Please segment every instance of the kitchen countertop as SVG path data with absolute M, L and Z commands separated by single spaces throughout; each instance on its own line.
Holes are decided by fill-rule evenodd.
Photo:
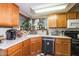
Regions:
M 17 38 L 14 40 L 5 40 L 1 43 L 0 44 L 0 49 L 3 50 L 1 49 L 6 49 L 10 47 L 19 43 L 25 40 L 29 39 L 33 37 L 40 37 L 38 36 L 45 37 L 50 37 L 57 38 L 61 38 L 66 39 L 64 38 L 68 39 L 72 39 L 70 37 L 64 36 L 57 36 L 45 35 L 23 35 L 22 37 L 18 38 Z

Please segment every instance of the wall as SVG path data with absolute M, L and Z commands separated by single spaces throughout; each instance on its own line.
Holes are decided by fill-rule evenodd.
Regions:
M 24 21 L 25 20 L 27 19 L 22 15 L 20 13 L 19 17 L 20 16 L 19 20 L 20 18 L 20 27 Z
M 79 28 L 70 28 L 72 29 L 66 28 L 49 28 L 48 31 L 49 31 L 49 35 L 63 35 L 62 31 L 67 31 L 65 30 L 70 31 L 79 31 Z
M 4 35 L 5 38 L 6 36 L 6 31 L 12 28 L 0 28 L 0 35 Z
M 67 29 L 65 28 L 49 28 L 48 31 L 49 31 L 49 35 L 62 35 L 62 31 L 65 31 Z

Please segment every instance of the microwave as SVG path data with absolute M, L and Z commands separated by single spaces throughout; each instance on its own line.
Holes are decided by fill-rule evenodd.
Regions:
M 79 28 L 79 19 L 68 19 L 67 22 L 67 28 Z

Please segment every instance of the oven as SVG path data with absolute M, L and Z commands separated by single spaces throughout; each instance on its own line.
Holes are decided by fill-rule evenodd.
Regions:
M 68 36 L 72 38 L 71 47 L 71 55 L 75 56 L 79 56 L 79 37 L 78 37 L 79 35 L 79 31 L 66 31 L 65 30 L 64 35 Z

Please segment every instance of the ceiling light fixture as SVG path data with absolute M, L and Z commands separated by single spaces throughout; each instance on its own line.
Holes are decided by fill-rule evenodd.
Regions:
M 35 13 L 40 13 L 53 11 L 53 12 L 56 11 L 65 9 L 67 6 L 67 4 L 63 4 L 63 5 L 54 6 L 52 7 L 44 8 L 36 10 L 35 9 Z

